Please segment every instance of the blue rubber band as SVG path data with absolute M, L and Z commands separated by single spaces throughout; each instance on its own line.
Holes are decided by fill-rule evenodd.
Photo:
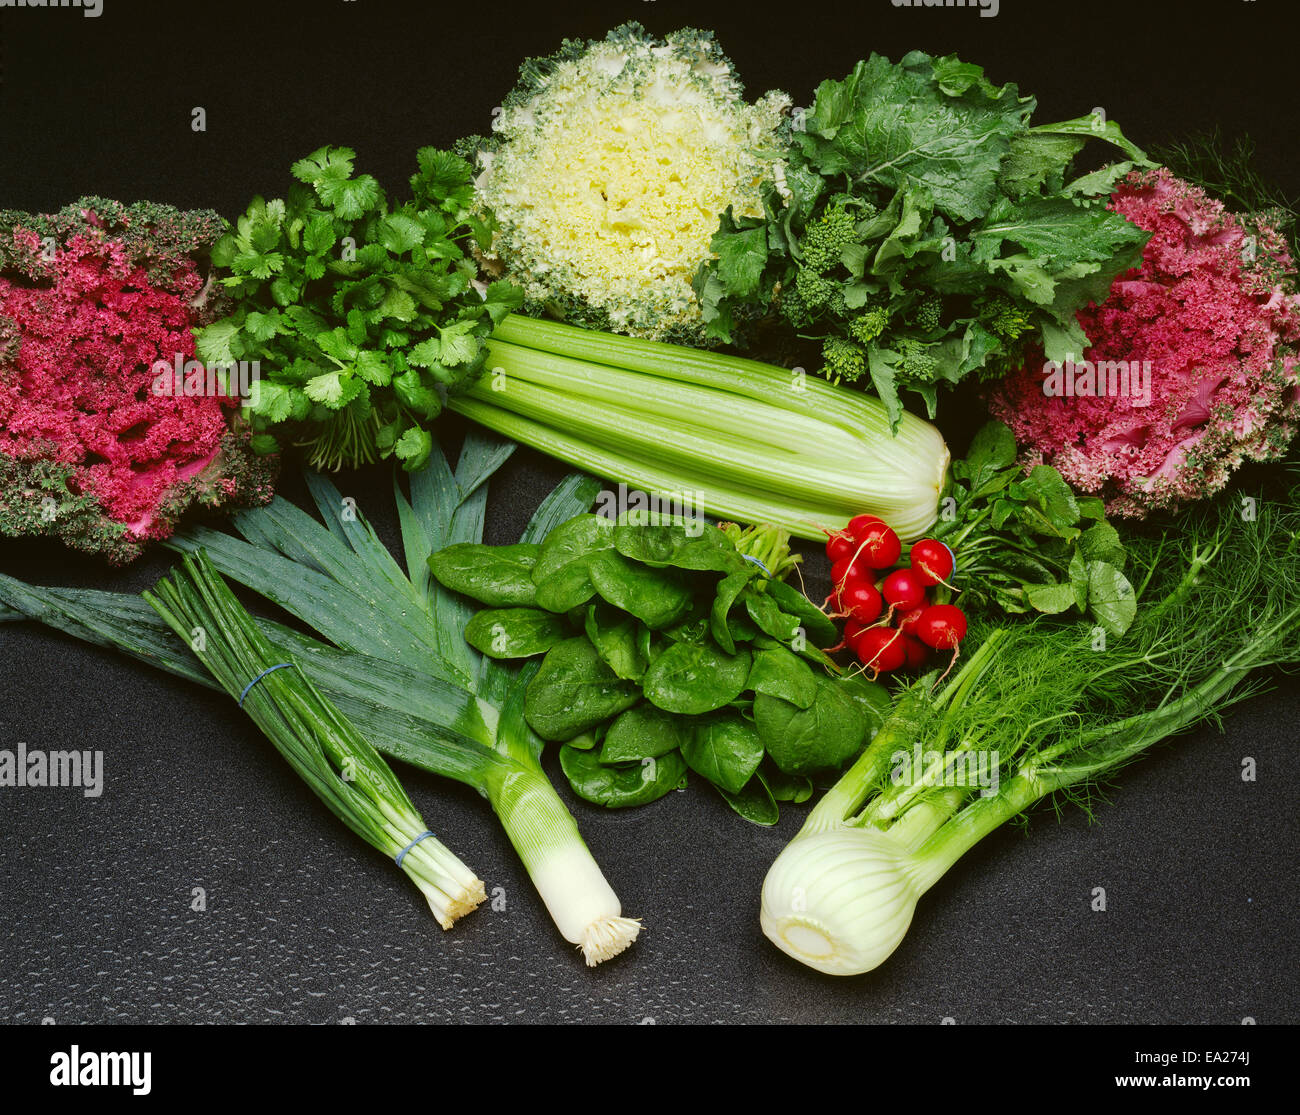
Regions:
M 251 681 L 243 690 L 238 700 L 238 704 L 242 708 L 246 697 L 251 690 L 262 680 L 267 676 L 277 670 L 291 667 L 294 663 L 283 663 L 271 667 L 264 671 Z
M 772 575 L 770 571 L 762 561 L 756 557 L 749 555 L 741 555 L 745 560 L 758 566 L 770 579 Z
M 435 835 L 432 831 L 426 831 L 418 836 L 399 852 L 395 858 L 396 865 L 400 867 L 406 855 L 417 845 L 422 841 Z

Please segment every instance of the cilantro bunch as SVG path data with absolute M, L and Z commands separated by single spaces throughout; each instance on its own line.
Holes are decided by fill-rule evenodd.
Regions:
M 490 243 L 491 225 L 469 212 L 473 198 L 472 167 L 454 154 L 432 148 L 420 150 L 409 201 L 392 207 L 374 177 L 354 174 L 354 151 L 326 146 L 291 167 L 296 183 L 283 200 L 254 199 L 235 227 L 213 249 L 214 264 L 231 272 L 220 281 L 235 300 L 236 312 L 198 332 L 199 355 L 212 364 L 259 361 L 261 376 L 250 410 L 259 452 L 275 451 L 282 436 L 307 449 L 313 466 L 337 469 L 395 455 L 411 471 L 426 463 L 434 444 L 426 425 L 441 412 L 446 392 L 467 388 L 484 370 L 487 337 L 498 322 L 522 303 L 519 289 L 507 281 L 481 286 L 470 250 Z
M 762 220 L 725 215 L 712 244 L 715 257 L 694 279 L 710 336 L 731 343 L 738 323 L 758 310 L 776 313 L 799 335 L 820 341 L 826 378 L 873 386 L 897 425 L 903 410 L 900 393 L 915 392 L 934 418 L 940 385 L 1003 375 L 1039 346 L 1056 361 L 1084 352 L 1088 342 L 1074 315 L 1091 301 L 1104 299 L 1114 278 L 1139 262 L 1146 234 L 1105 206 L 1112 185 L 1146 156 L 1100 115 L 1048 126 L 1030 126 L 1035 102 L 1012 85 L 994 86 L 978 66 L 914 51 L 897 64 L 877 55 L 859 64 L 843 82 L 824 81 L 809 114 L 793 119 L 788 159 L 775 168 Z M 1134 160 L 1072 179 L 1071 162 L 1090 137 L 1105 138 Z

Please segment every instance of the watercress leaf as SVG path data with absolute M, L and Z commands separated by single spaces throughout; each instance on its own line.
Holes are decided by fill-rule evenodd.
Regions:
M 548 652 L 528 688 L 525 703 L 525 719 L 542 739 L 565 741 L 593 728 L 636 704 L 641 696 L 636 684 L 618 678 L 598 654 L 586 637 L 574 637 L 559 643 Z
M 1122 570 L 1128 558 L 1119 534 L 1115 527 L 1108 522 L 1101 521 L 1085 530 L 1079 539 L 1079 550 L 1086 561 L 1101 561 L 1106 562 Z
M 737 794 L 756 772 L 764 756 L 764 747 L 756 728 L 738 714 L 728 712 L 693 720 L 686 734 L 680 751 L 690 768 L 722 789 Z
M 1047 465 L 1037 465 L 1022 482 L 1025 490 L 1036 502 L 1052 525 L 1064 529 L 1072 526 L 1079 521 L 1079 508 L 1072 489 L 1055 468 Z
M 639 619 L 651 629 L 657 630 L 676 623 L 690 610 L 693 600 L 692 591 L 681 576 L 672 570 L 655 570 L 626 558 L 611 548 L 598 554 L 589 561 L 589 575 L 596 590 L 604 600 Z
M 790 651 L 778 648 L 756 650 L 746 688 L 754 691 L 782 698 L 802 709 L 807 709 L 816 701 L 819 691 L 817 678 L 812 669 L 802 658 Z
M 523 543 L 509 546 L 490 546 L 473 543 L 459 543 L 445 548 L 429 557 L 428 564 L 435 578 L 445 587 L 493 607 L 532 606 L 536 604 L 536 587 L 532 579 L 532 572 L 541 546 Z
M 645 758 L 658 758 L 677 750 L 685 739 L 681 718 L 647 704 L 640 704 L 624 712 L 609 726 L 600 754 L 601 763 L 638 762 Z
M 690 715 L 706 713 L 720 708 L 735 700 L 744 691 L 751 665 L 751 654 L 745 650 L 730 656 L 707 645 L 679 642 L 669 646 L 652 661 L 642 680 L 642 685 L 646 699 L 656 706 L 669 712 Z
M 964 470 L 973 493 L 978 493 L 982 487 L 1005 469 L 1014 464 L 1016 459 L 1016 445 L 1014 435 L 1006 424 L 995 421 L 985 424 L 975 435 L 964 461 Z
M 585 632 L 600 656 L 610 667 L 617 676 L 626 680 L 640 680 L 649 663 L 638 647 L 638 625 L 634 619 L 605 604 L 591 604 L 586 610 L 584 620 Z
M 549 612 L 532 608 L 513 608 L 509 609 L 486 609 L 478 612 L 465 628 L 465 640 L 481 653 L 493 658 L 505 659 L 524 658 L 542 654 L 570 635 L 568 627 L 561 619 Z
M 569 743 L 560 749 L 561 767 L 574 792 L 588 802 L 610 808 L 623 808 L 649 804 L 683 785 L 688 768 L 680 754 L 675 751 L 658 758 L 647 758 L 634 764 L 622 765 L 604 765 L 594 751 L 576 749 Z
M 1090 612 L 1107 633 L 1114 636 L 1123 635 L 1135 618 L 1137 605 L 1136 594 L 1131 584 L 1119 569 L 1106 562 L 1098 561 L 1090 563 L 1088 606 Z
M 1045 585 L 1025 585 L 1025 591 L 1029 602 L 1035 610 L 1045 614 L 1059 614 L 1068 610 L 1076 604 L 1075 588 L 1070 584 L 1047 584 Z
M 764 774 L 760 771 L 755 774 L 741 791 L 735 794 L 715 784 L 715 788 L 731 808 L 739 815 L 750 822 L 765 826 L 775 825 L 779 820 L 779 807 L 774 796 L 767 783 Z

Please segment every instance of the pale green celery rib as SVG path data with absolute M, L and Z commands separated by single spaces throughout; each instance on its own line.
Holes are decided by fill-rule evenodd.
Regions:
M 615 404 L 689 424 L 700 431 L 720 434 L 736 429 L 740 419 L 750 443 L 760 442 L 781 454 L 826 459 L 819 447 L 829 433 L 848 447 L 861 440 L 829 424 L 824 418 L 813 418 L 735 393 L 612 367 L 601 366 L 556 354 L 493 341 L 488 348 L 493 367 L 503 369 L 508 377 L 611 404 Z
M 846 471 L 830 471 L 831 461 L 844 461 L 852 448 L 845 445 L 834 457 L 817 462 L 779 454 L 740 435 L 722 430 L 703 430 L 602 399 L 588 401 L 558 389 L 514 378 L 505 391 L 495 392 L 480 383 L 468 393 L 478 400 L 536 421 L 562 427 L 566 432 L 612 451 L 657 458 L 680 466 L 685 473 L 703 480 L 710 475 L 727 487 L 735 476 L 763 476 L 769 489 L 804 502 L 815 492 L 820 502 L 856 514 L 864 499 L 862 482 L 849 479 Z
M 546 425 L 480 401 L 466 394 L 449 399 L 449 408 L 501 434 L 597 475 L 660 493 L 684 493 L 696 490 L 699 482 L 696 476 L 686 475 L 622 453 L 608 451 Z M 744 486 L 734 484 L 707 492 L 709 501 L 704 509 L 715 515 L 744 522 L 762 522 L 787 529 L 795 536 L 812 540 L 823 536 L 813 524 L 823 522 L 829 526 L 842 526 L 847 518 L 841 509 L 824 505 L 784 502 Z
M 863 420 L 855 413 L 859 408 L 845 404 L 867 401 L 847 397 L 826 382 L 809 376 L 804 382 L 805 391 L 794 391 L 792 372 L 759 362 L 681 346 L 587 330 L 512 314 L 495 330 L 494 339 L 542 351 L 558 353 L 578 359 L 679 381 L 701 384 L 824 420 L 829 409 L 856 424 Z M 888 418 L 883 416 L 881 426 L 888 433 Z

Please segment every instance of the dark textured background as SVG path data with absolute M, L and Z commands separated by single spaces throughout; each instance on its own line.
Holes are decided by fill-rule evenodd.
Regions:
M 457 786 L 407 769 L 404 778 L 430 823 L 506 900 L 442 934 L 412 886 L 332 819 L 227 700 L 26 623 L 0 626 L 0 748 L 102 748 L 107 790 L 93 802 L 73 790 L 0 790 L 0 1022 L 584 1021 L 1127 1022 L 1297 1021 L 1297 693 L 1285 687 L 1233 712 L 1226 734 L 1201 730 L 1130 769 L 1092 826 L 1072 808 L 989 837 L 923 901 L 910 937 L 885 967 L 865 977 L 837 982 L 800 967 L 764 942 L 756 922 L 762 874 L 800 822 L 793 808 L 774 831 L 744 824 L 705 788 L 693 787 L 644 810 L 613 814 L 574 803 L 584 833 L 630 913 L 644 917 L 647 931 L 631 952 L 591 973 L 556 935 L 487 805 Z M 98 21 L 74 11 L 0 10 L 0 206 L 49 210 L 88 193 L 240 212 L 251 194 L 283 191 L 290 161 L 326 142 L 356 146 L 363 168 L 400 187 L 417 147 L 485 129 L 520 60 L 634 17 L 660 32 L 685 24 L 715 27 L 753 92 L 779 85 L 805 105 L 821 77 L 840 76 L 867 52 L 956 51 L 1039 97 L 1043 121 L 1081 115 L 1100 105 L 1143 145 L 1214 125 L 1258 139 L 1264 171 L 1299 192 L 1294 51 L 1282 1 L 1051 3 L 1005 0 L 997 20 L 958 10 L 896 10 L 885 0 L 786 6 L 778 17 L 756 3 L 406 4 L 374 0 L 155 5 L 108 0 Z M 115 575 L 47 548 L 0 542 L 0 571 L 46 583 L 144 588 L 167 569 L 162 555 Z M 561 469 L 521 451 L 492 491 L 490 541 L 511 540 Z M 343 476 L 343 487 L 393 540 L 387 469 Z M 192 106 L 208 108 L 208 133 L 189 131 Z M 1242 757 L 1258 760 L 1258 782 L 1241 782 Z M 208 912 L 190 911 L 191 888 L 206 888 Z M 1110 909 L 1091 913 L 1090 893 L 1105 886 Z

